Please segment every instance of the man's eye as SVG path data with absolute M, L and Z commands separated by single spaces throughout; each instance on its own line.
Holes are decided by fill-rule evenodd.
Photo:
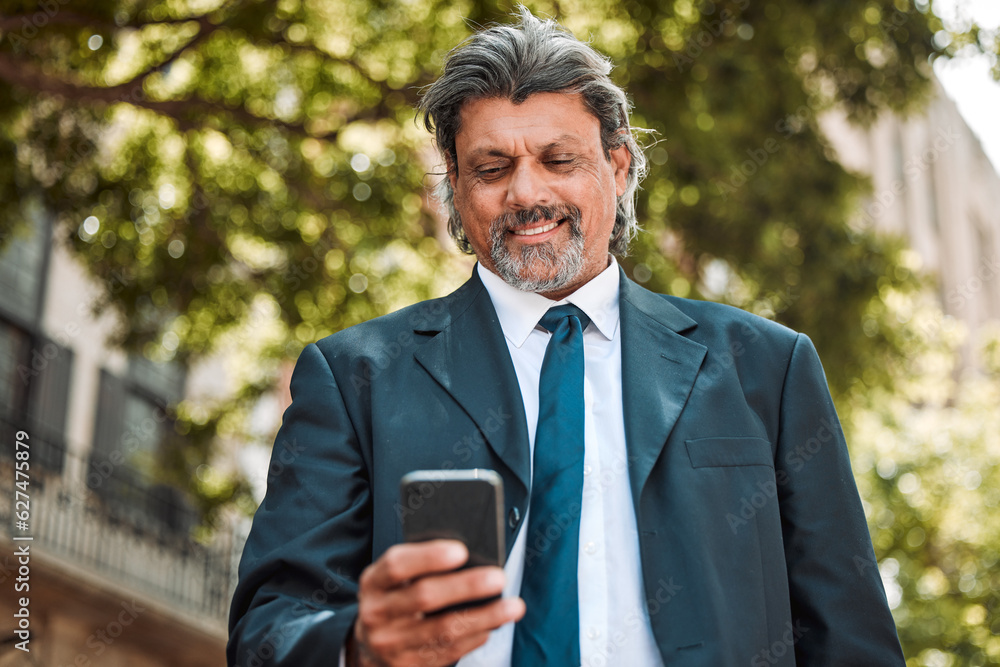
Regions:
M 496 176 L 500 174 L 503 170 L 503 166 L 486 166 L 475 169 L 478 176 L 487 178 Z

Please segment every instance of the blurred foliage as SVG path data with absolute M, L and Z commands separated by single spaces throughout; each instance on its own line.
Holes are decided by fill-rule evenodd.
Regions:
M 1000 442 L 1000 328 L 984 331 L 978 346 L 982 371 L 958 373 L 959 347 L 965 337 L 963 325 L 942 314 L 936 306 L 889 291 L 885 295 L 889 308 L 905 322 L 900 328 L 912 363 L 893 370 L 894 392 L 883 388 L 851 394 L 848 434 L 856 473 L 879 560 L 879 565 L 909 665 L 944 667 L 1000 665 L 1000 565 Z
M 269 442 L 274 434 L 253 432 L 251 410 L 303 345 L 334 331 L 456 286 L 468 273 L 469 261 L 453 251 L 427 193 L 441 164 L 413 115 L 420 88 L 435 79 L 448 50 L 481 25 L 508 19 L 511 3 L 444 0 L 369 1 L 325 0 L 0 0 L 0 232 L 5 237 L 40 206 L 57 216 L 57 230 L 105 291 L 96 308 L 118 316 L 114 343 L 154 360 L 184 363 L 224 357 L 231 395 L 193 398 L 175 407 L 175 437 L 164 451 L 162 475 L 188 487 L 208 517 L 230 503 L 253 509 L 245 481 L 210 468 L 213 445 L 221 440 Z M 616 61 L 614 76 L 634 97 L 634 125 L 652 130 L 651 172 L 639 196 L 643 231 L 623 265 L 635 279 L 656 291 L 724 301 L 780 321 L 812 336 L 824 360 L 832 389 L 846 413 L 887 420 L 912 402 L 889 391 L 904 380 L 914 341 L 885 299 L 913 299 L 921 285 L 917 264 L 898 241 L 879 236 L 861 214 L 869 183 L 841 168 L 818 127 L 817 115 L 836 108 L 858 123 L 870 123 L 879 112 L 916 110 L 929 92 L 930 59 L 970 48 L 996 55 L 998 38 L 968 23 L 948 33 L 926 3 L 907 0 L 703 0 L 556 0 L 525 3 L 538 14 L 555 18 Z M 900 622 L 908 647 L 931 641 L 933 600 L 916 596 Z M 907 534 L 878 538 L 880 553 L 893 553 L 903 589 L 922 578 Z M 908 499 L 894 478 L 877 478 L 865 490 L 878 514 Z M 916 446 L 903 452 L 929 474 L 950 475 L 944 456 L 935 467 Z M 946 563 L 944 554 L 928 555 L 949 585 L 965 565 Z M 897 435 L 880 445 L 909 441 L 909 421 L 888 422 Z M 937 517 L 923 517 L 926 543 L 939 539 Z M 963 608 L 941 623 L 980 614 Z

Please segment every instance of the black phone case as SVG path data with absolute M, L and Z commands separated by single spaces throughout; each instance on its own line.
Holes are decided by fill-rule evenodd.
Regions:
M 502 516 L 503 501 L 502 482 L 494 471 L 471 470 L 467 471 L 415 471 L 406 475 L 401 482 L 401 512 L 404 541 L 415 542 L 444 538 L 462 541 L 469 549 L 469 560 L 459 569 L 487 565 L 503 566 L 505 555 Z M 439 610 L 438 614 L 480 605 L 498 598 L 491 598 L 465 603 Z

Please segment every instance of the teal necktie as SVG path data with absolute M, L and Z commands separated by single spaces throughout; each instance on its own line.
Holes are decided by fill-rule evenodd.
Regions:
M 550 308 L 539 323 L 552 334 L 544 355 L 539 382 L 539 411 L 534 447 L 530 510 L 521 596 L 526 604 L 526 614 L 515 627 L 512 665 L 519 667 L 551 666 L 574 667 L 580 665 L 578 586 L 577 580 L 580 519 L 582 502 L 584 455 L 584 360 L 583 331 L 591 320 L 573 304 Z

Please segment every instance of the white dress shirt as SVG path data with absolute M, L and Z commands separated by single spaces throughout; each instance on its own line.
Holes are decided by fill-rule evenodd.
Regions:
M 645 603 L 636 520 L 629 481 L 622 398 L 621 347 L 619 320 L 619 270 L 613 258 L 610 267 L 562 301 L 554 302 L 538 294 L 518 291 L 479 264 L 477 269 L 495 307 L 520 386 L 532 455 L 538 414 L 539 378 L 545 350 L 551 335 L 537 324 L 549 307 L 572 302 L 592 319 L 584 334 L 585 366 L 585 434 L 584 479 L 578 564 L 578 592 L 582 667 L 625 665 L 632 667 L 657 667 L 663 664 L 652 633 Z M 458 667 L 508 667 L 511 663 L 514 624 L 508 624 L 494 631 L 486 644 L 460 660 Z M 504 569 L 507 576 L 504 596 L 518 596 L 524 568 L 526 534 L 530 528 L 530 513 L 525 517 Z

